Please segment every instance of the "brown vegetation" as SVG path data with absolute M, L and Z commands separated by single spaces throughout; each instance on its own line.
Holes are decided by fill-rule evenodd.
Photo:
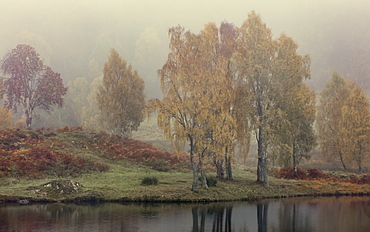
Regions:
M 137 163 L 152 167 L 154 169 L 160 171 L 168 171 L 172 169 L 178 168 L 182 168 L 189 169 L 189 157 L 184 153 L 178 153 L 166 151 L 155 147 L 148 143 L 143 142 L 131 139 L 124 139 L 118 135 L 110 135 L 101 131 L 99 134 L 95 135 L 91 142 L 92 145 L 104 151 L 102 156 L 113 160 L 117 160 L 128 159 Z
M 281 168 L 275 171 L 274 173 L 277 178 L 283 179 L 287 179 L 310 180 L 322 180 L 336 182 L 342 182 L 356 184 L 370 184 L 370 176 L 369 174 L 359 175 L 345 175 L 339 176 L 328 173 L 324 173 L 324 172 L 318 169 L 312 168 L 310 168 L 305 171 L 302 169 L 298 167 L 296 172 L 295 172 L 293 167 L 287 167 L 285 168 Z
M 21 130 L 5 129 L 0 131 L 0 177 L 6 176 L 36 178 L 42 178 L 46 175 L 63 176 L 73 176 L 94 171 L 106 171 L 109 167 L 101 163 L 90 160 L 86 158 L 70 154 L 62 153 L 54 148 L 54 144 L 49 139 L 45 139 L 51 134 L 45 133 L 41 130 L 34 131 L 30 130 Z M 54 132 L 52 135 L 56 135 Z
M 124 139 L 120 136 L 112 135 L 102 132 L 98 134 L 91 134 L 83 131 L 82 127 L 66 127 L 57 128 L 55 132 L 51 128 L 46 129 L 30 130 L 6 129 L 0 130 L 0 177 L 15 177 L 42 178 L 49 175 L 54 176 L 74 176 L 95 171 L 106 171 L 109 167 L 101 162 L 96 161 L 100 155 L 101 159 L 120 160 L 128 160 L 131 162 L 148 166 L 159 171 L 167 171 L 179 168 L 189 169 L 189 162 L 188 157 L 185 153 L 178 154 L 156 148 L 150 144 L 131 139 Z M 83 148 L 97 148 L 97 157 L 94 159 L 76 155 L 77 146 Z M 77 136 L 79 140 L 72 138 Z

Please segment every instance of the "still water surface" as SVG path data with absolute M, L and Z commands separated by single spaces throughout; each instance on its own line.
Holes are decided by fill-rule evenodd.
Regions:
M 0 205 L 0 231 L 86 231 L 90 232 L 99 231 L 145 231 L 152 232 L 175 231 L 207 231 L 280 232 L 331 232 L 370 232 L 370 197 L 328 197 L 326 198 L 301 198 L 263 201 L 256 203 L 241 202 L 202 204 L 143 204 L 139 205 L 111 203 L 97 204 L 85 204 L 81 205 L 57 203 L 53 204 L 19 205 Z

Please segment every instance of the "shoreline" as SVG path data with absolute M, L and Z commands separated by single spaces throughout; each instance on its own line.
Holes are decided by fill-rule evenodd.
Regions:
M 259 192 L 254 195 L 250 195 L 246 197 L 234 198 L 226 198 L 222 197 L 218 198 L 214 198 L 203 196 L 202 198 L 202 193 L 192 193 L 192 198 L 167 198 L 162 194 L 160 198 L 158 195 L 128 196 L 117 198 L 98 196 L 95 194 L 72 194 L 50 198 L 44 198 L 28 196 L 6 195 L 0 193 L 0 205 L 5 205 L 9 203 L 16 203 L 20 205 L 36 204 L 43 203 L 41 204 L 54 203 L 69 203 L 73 204 L 86 203 L 159 203 L 163 204 L 180 203 L 206 203 L 229 202 L 254 202 L 262 200 L 266 200 L 307 197 L 321 197 L 366 196 L 370 196 L 370 185 L 355 185 L 362 189 L 367 189 L 367 191 L 360 192 L 358 191 L 350 191 L 350 189 L 342 190 L 344 189 L 339 190 L 339 188 L 334 191 L 306 192 L 307 191 L 296 191 L 295 186 L 291 188 L 290 187 L 291 193 L 282 194 L 282 192 L 275 192 L 275 194 L 268 194 L 264 195 Z M 299 186 L 301 186 L 301 182 L 312 182 L 310 181 L 297 181 Z M 206 190 L 202 189 L 202 192 L 209 191 L 213 191 L 213 187 L 212 189 Z M 350 188 L 354 186 L 346 185 Z M 261 186 L 262 189 L 265 188 Z M 339 187 L 341 187 L 338 183 Z

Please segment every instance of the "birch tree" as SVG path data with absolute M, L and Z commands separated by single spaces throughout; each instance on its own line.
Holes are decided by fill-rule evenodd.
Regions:
M 44 64 L 39 55 L 33 47 L 21 44 L 17 46 L 5 55 L 1 65 L 4 74 L 3 85 L 3 90 L 6 97 L 5 106 L 7 109 L 11 109 L 17 112 L 18 107 L 21 106 L 26 118 L 26 126 L 31 127 L 35 109 L 41 109 L 50 112 L 54 106 L 61 107 L 63 106 L 63 97 L 67 92 L 67 88 L 64 87 L 60 74 L 55 72 L 49 67 Z
M 344 158 L 348 160 L 348 162 L 354 162 L 357 167 L 359 173 L 363 172 L 364 163 L 368 160 L 370 151 L 370 108 L 369 103 L 363 90 L 359 85 L 354 83 L 352 87 L 351 86 L 351 91 L 345 105 L 342 108 L 342 116 L 343 126 L 341 131 L 342 135 L 343 153 Z
M 253 130 L 256 136 L 258 150 L 257 153 L 258 158 L 257 175 L 257 181 L 263 183 L 268 187 L 267 164 L 267 146 L 269 142 L 269 128 L 268 128 L 271 103 L 269 96 L 271 90 L 271 86 L 273 59 L 276 51 L 275 44 L 272 38 L 271 30 L 263 23 L 259 15 L 252 12 L 239 29 L 237 54 L 238 76 L 239 80 L 244 84 L 245 92 L 249 94 L 248 103 L 251 107 L 249 114 L 250 121 L 253 126 Z
M 272 133 L 271 151 L 280 159 L 280 163 L 286 166 L 293 166 L 296 171 L 300 160 L 305 157 L 308 158 L 307 153 L 314 147 L 316 142 L 313 127 L 316 109 L 315 92 L 309 89 L 307 85 L 303 83 L 303 80 L 311 78 L 309 68 L 311 59 L 307 56 L 302 56 L 296 53 L 298 46 L 292 39 L 283 33 L 277 41 L 277 54 L 275 58 L 273 71 L 272 94 L 273 103 L 271 108 L 274 113 L 274 117 L 271 121 L 270 125 Z
M 257 182 L 264 183 L 265 186 L 269 186 L 267 170 L 267 163 L 268 153 L 271 148 L 272 143 L 277 141 L 275 137 L 279 136 L 272 128 L 278 119 L 277 115 L 281 114 L 281 119 L 287 122 L 286 113 L 291 110 L 290 105 L 286 105 L 286 109 L 283 108 L 284 104 L 280 104 L 282 100 L 288 96 L 290 92 L 299 87 L 303 80 L 310 77 L 309 67 L 310 65 L 310 60 L 308 56 L 301 56 L 297 54 L 297 45 L 288 37 L 283 35 L 277 40 L 273 40 L 271 31 L 256 13 L 253 12 L 248 15 L 248 18 L 239 29 L 239 33 L 237 39 L 237 51 L 235 57 L 235 61 L 237 78 L 245 94 L 246 104 L 250 108 L 247 112 L 247 116 L 251 125 L 257 141 L 257 155 L 258 159 L 257 172 Z M 295 139 L 294 136 L 290 139 Z
M 108 60 L 105 64 L 103 72 L 103 82 L 98 91 L 96 97 L 99 108 L 101 112 L 101 121 L 106 129 L 115 134 L 120 134 L 124 137 L 130 136 L 132 130 L 136 130 L 144 119 L 145 96 L 144 93 L 144 82 L 137 72 L 132 69 L 131 65 L 128 65 L 113 48 Z
M 343 122 L 342 108 L 345 104 L 349 96 L 350 92 L 349 86 L 346 80 L 337 73 L 333 72 L 331 78 L 326 85 L 325 89 L 321 91 L 317 115 L 317 122 L 318 140 L 321 152 L 321 154 L 329 159 L 334 160 L 340 160 L 344 170 L 348 167 L 344 159 L 342 128 Z
M 192 33 L 179 26 L 169 29 L 170 43 L 170 47 L 171 51 L 165 64 L 158 72 L 161 82 L 163 98 L 158 104 L 158 124 L 164 131 L 165 136 L 174 142 L 176 148 L 178 149 L 187 141 L 190 146 L 190 160 L 193 172 L 193 179 L 192 190 L 198 192 L 198 175 L 200 174 L 203 187 L 208 188 L 203 167 L 204 161 L 207 155 L 211 152 L 217 155 L 223 155 L 225 146 L 230 143 L 233 131 L 235 127 L 235 121 L 229 112 L 229 104 L 225 104 L 232 95 L 231 89 L 226 87 L 227 79 L 227 59 L 216 54 L 220 52 L 218 28 L 214 24 L 210 23 L 197 35 Z

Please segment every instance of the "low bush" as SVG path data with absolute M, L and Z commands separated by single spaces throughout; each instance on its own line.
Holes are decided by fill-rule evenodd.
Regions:
M 283 167 L 285 168 L 281 168 L 276 172 L 275 176 L 278 178 L 287 179 L 306 179 L 307 177 L 305 172 L 299 167 L 298 166 L 296 172 L 293 167 Z
M 164 159 L 157 159 L 154 157 L 152 157 L 147 160 L 146 165 L 154 169 L 155 170 L 162 172 L 168 172 L 170 169 L 169 162 Z
M 142 185 L 157 185 L 158 183 L 158 179 L 155 177 L 146 177 L 142 179 L 141 184 Z
M 313 179 L 323 179 L 327 177 L 321 170 L 313 168 L 309 168 L 311 169 L 307 169 L 307 177 Z
M 370 174 L 365 174 L 360 177 L 362 178 L 360 178 L 358 183 L 361 184 L 370 184 Z
M 156 170 L 165 172 L 179 168 L 190 169 L 189 157 L 186 153 L 182 153 L 178 154 L 174 152 L 165 151 L 155 147 L 148 143 L 143 142 L 131 139 L 124 139 L 118 135 L 110 135 L 104 132 L 101 132 L 93 137 L 90 143 L 97 148 L 102 149 L 104 152 L 103 157 L 108 158 L 113 160 L 117 160 L 128 159 L 137 163 L 151 167 Z
M 349 181 L 350 183 L 359 184 L 370 184 L 370 176 L 369 174 L 365 174 L 361 176 L 352 175 L 349 177 Z
M 211 177 L 206 177 L 206 180 L 208 187 L 214 187 L 216 186 L 218 181 L 217 178 Z M 200 177 L 198 179 L 200 183 L 202 180 L 202 178 Z
M 105 164 L 81 157 L 59 152 L 54 150 L 51 147 L 41 146 L 34 146 L 30 148 L 21 148 L 6 150 L 0 150 L 0 177 L 12 176 L 16 177 L 20 177 L 24 176 L 32 178 L 42 178 L 46 175 L 57 176 L 77 176 L 84 173 L 88 173 L 94 171 L 107 171 L 109 167 Z
M 80 126 L 76 127 L 72 127 L 66 126 L 65 127 L 61 127 L 56 129 L 57 132 L 60 133 L 67 133 L 77 131 L 83 131 L 83 128 Z
M 216 186 L 218 181 L 217 182 L 217 178 L 212 177 L 208 177 L 206 178 L 208 187 L 215 187 Z

